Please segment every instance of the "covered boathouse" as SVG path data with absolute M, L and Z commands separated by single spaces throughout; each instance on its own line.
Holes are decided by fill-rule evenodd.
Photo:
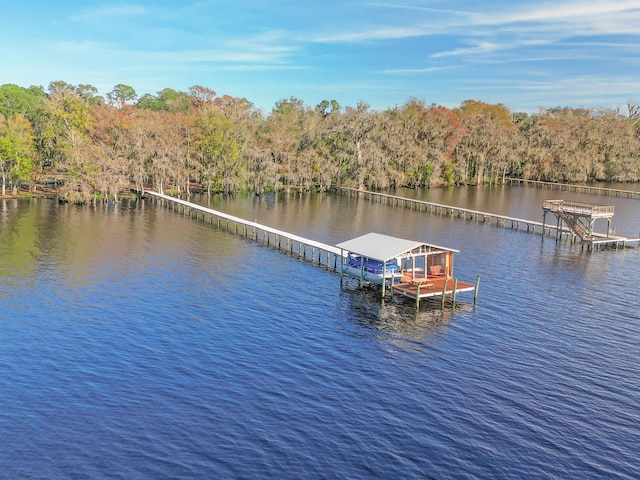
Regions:
M 454 304 L 457 293 L 474 291 L 474 304 L 477 300 L 479 278 L 478 276 L 475 285 L 454 279 L 453 270 L 454 253 L 459 253 L 455 250 L 422 242 L 404 239 L 378 233 L 369 233 L 336 245 L 341 251 L 341 263 L 340 268 L 341 282 L 344 275 L 358 278 L 361 286 L 370 283 L 381 285 L 383 298 L 388 287 L 392 294 L 397 293 L 415 299 L 417 308 L 421 299 L 432 297 L 442 297 L 442 305 L 448 295 Z

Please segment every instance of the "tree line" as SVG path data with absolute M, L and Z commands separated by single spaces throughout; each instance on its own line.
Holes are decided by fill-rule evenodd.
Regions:
M 103 98 L 93 86 L 55 81 L 48 88 L 7 84 L 0 86 L 0 167 L 2 195 L 22 188 L 37 192 L 45 183 L 54 184 L 61 199 L 79 202 L 113 199 L 121 192 L 148 187 L 188 194 L 197 188 L 207 193 L 232 194 L 241 191 L 324 191 L 341 186 L 374 189 L 493 183 L 509 177 L 558 182 L 586 182 L 597 181 L 636 182 L 640 180 L 640 107 L 630 103 L 627 111 L 577 108 L 542 108 L 535 114 L 512 112 L 504 105 L 468 100 L 452 110 L 411 97 L 405 104 L 378 112 L 362 101 L 353 106 L 342 107 L 336 100 L 324 100 L 313 107 L 294 97 L 278 101 L 267 114 L 246 99 L 224 95 L 202 86 L 192 86 L 187 93 L 167 88 L 155 94 L 138 96 L 133 88 L 120 83 Z

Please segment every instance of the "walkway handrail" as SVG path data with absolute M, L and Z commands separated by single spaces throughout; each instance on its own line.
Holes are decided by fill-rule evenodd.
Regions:
M 573 213 L 593 214 L 613 216 L 615 207 L 608 205 L 600 205 L 583 202 L 560 200 L 545 200 L 543 203 L 543 209 L 548 209 L 552 210 L 555 208 L 559 210 L 562 210 Z
M 573 189 L 577 192 L 581 190 L 585 193 L 589 193 L 591 191 L 599 193 L 597 194 L 603 193 L 610 196 L 611 192 L 621 197 L 623 195 L 629 198 L 640 198 L 640 191 L 627 190 L 621 189 L 615 189 L 604 187 L 599 187 L 586 185 L 562 183 L 542 181 L 535 180 L 521 179 L 511 177 L 507 177 L 503 180 L 506 182 L 516 182 L 525 184 L 528 183 L 534 185 L 554 187 L 560 189 L 565 188 L 569 190 Z
M 489 212 L 485 212 L 456 206 L 437 203 L 420 200 L 375 192 L 353 188 L 345 187 L 341 187 L 342 190 L 387 198 L 389 199 L 406 201 L 424 205 L 431 206 L 443 209 L 451 209 L 475 215 L 479 215 L 490 218 L 539 226 L 543 226 L 542 222 L 538 222 L 526 219 L 502 215 Z
M 305 244 L 312 247 L 318 248 L 339 256 L 341 255 L 341 250 L 337 247 L 313 240 L 302 237 L 288 232 L 283 231 L 252 221 L 245 220 L 235 216 L 218 211 L 171 196 L 146 189 L 144 193 L 158 198 L 177 203 L 189 208 L 196 208 L 202 212 L 217 216 L 234 222 L 240 224 L 259 229 L 266 232 L 284 237 L 297 242 Z

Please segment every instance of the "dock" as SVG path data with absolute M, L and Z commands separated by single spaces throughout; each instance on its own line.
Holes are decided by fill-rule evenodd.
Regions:
M 377 202 L 389 205 L 402 207 L 442 216 L 446 216 L 474 222 L 479 222 L 522 232 L 538 234 L 544 236 L 555 236 L 557 240 L 563 235 L 570 235 L 573 241 L 576 237 L 576 231 L 571 225 L 570 221 L 564 222 L 560 221 L 553 225 L 547 225 L 545 215 L 542 222 L 493 213 L 420 200 L 353 188 L 342 187 L 341 191 L 345 194 L 359 196 L 373 202 Z M 632 246 L 640 247 L 640 237 L 631 237 L 623 235 L 592 233 L 591 237 L 587 235 L 582 236 L 585 245 L 589 245 L 589 249 L 596 249 L 600 247 L 609 247 L 616 248 Z M 610 218 L 609 211 L 605 209 L 605 215 L 599 215 L 591 210 L 592 219 L 601 218 Z M 549 200 L 549 202 L 558 202 L 561 200 Z M 612 212 L 612 207 L 607 207 Z M 596 206 L 590 205 L 590 209 Z
M 581 193 L 604 196 L 640 199 L 640 191 L 636 191 L 620 189 L 613 189 L 609 188 L 575 184 L 570 184 L 551 182 L 540 181 L 511 178 L 505 178 L 505 183 L 513 184 L 517 184 L 525 186 L 530 186 L 552 190 Z
M 403 281 L 403 282 L 392 286 L 392 293 L 398 293 L 410 298 L 416 300 L 416 307 L 418 308 L 420 300 L 433 297 L 441 297 L 443 304 L 447 294 L 455 304 L 457 294 L 465 292 L 474 292 L 474 303 L 476 303 L 480 277 L 477 277 L 475 285 L 452 278 L 443 277 L 441 278 L 434 278 Z
M 274 248 L 335 271 L 337 271 L 341 256 L 340 248 L 273 228 L 253 221 L 249 221 L 171 196 L 152 191 L 145 190 L 144 195 L 148 196 L 165 206 L 179 213 L 211 225 L 215 225 L 219 228 Z
M 359 196 L 368 200 L 394 206 L 399 206 L 433 214 L 488 224 L 504 228 L 508 228 L 529 233 L 535 233 L 549 236 L 560 227 L 560 232 L 569 233 L 571 232 L 563 226 L 546 225 L 541 222 L 476 210 L 403 197 L 364 190 L 342 187 L 341 191 L 349 195 Z
M 342 258 L 349 261 L 341 263 L 341 282 L 344 275 L 358 278 L 362 287 L 365 279 L 381 285 L 383 299 L 387 283 L 392 295 L 397 292 L 415 300 L 417 310 L 421 299 L 440 296 L 443 308 L 448 294 L 454 305 L 457 294 L 470 291 L 474 292 L 474 304 L 476 304 L 480 277 L 477 277 L 475 286 L 469 283 L 461 281 L 454 277 L 454 254 L 459 253 L 457 250 L 428 243 L 372 232 L 335 245 L 343 251 Z
M 174 197 L 153 191 L 144 190 L 144 198 L 150 198 L 164 206 L 193 219 L 207 223 L 218 228 L 257 242 L 325 268 L 340 274 L 342 280 L 342 268 L 345 261 L 344 252 L 341 248 L 306 238 L 261 224 L 255 221 L 250 221 Z M 428 285 L 421 285 L 417 282 L 408 281 L 406 285 L 399 284 L 394 286 L 396 291 L 415 300 L 417 309 L 421 298 L 440 296 L 443 308 L 448 295 L 454 307 L 457 293 L 468 291 L 475 291 L 474 305 L 477 301 L 477 290 L 479 277 L 475 286 L 460 282 L 456 279 L 445 278 L 442 280 L 438 279 Z M 386 294 L 382 287 L 382 298 Z M 393 285 L 390 293 L 394 292 Z
M 547 225 L 544 216 L 542 222 L 459 207 L 364 190 L 343 187 L 339 190 L 348 195 L 357 196 L 375 202 L 412 209 L 417 211 L 482 223 L 499 227 L 512 229 L 521 232 L 550 236 L 554 235 L 557 239 L 564 235 L 570 235 L 573 241 L 576 237 L 576 231 L 572 227 L 570 222 L 559 221 L 554 225 Z M 640 237 L 632 237 L 620 235 L 592 233 L 591 236 L 584 235 L 584 244 L 589 246 L 589 249 L 596 249 L 602 247 L 620 248 L 634 245 L 640 248 Z M 610 218 L 607 210 L 603 216 L 596 216 L 592 218 Z M 553 200 L 549 202 L 559 202 Z
M 543 223 L 545 223 L 547 214 L 552 212 L 557 220 L 558 227 L 556 231 L 560 231 L 560 225 L 564 223 L 571 232 L 571 239 L 574 243 L 578 237 L 582 244 L 590 250 L 605 246 L 616 248 L 632 243 L 637 243 L 640 247 L 640 239 L 611 234 L 611 219 L 614 214 L 614 206 L 562 200 L 545 200 L 543 204 Z M 594 227 L 597 220 L 603 220 L 607 222 L 605 234 L 596 232 Z

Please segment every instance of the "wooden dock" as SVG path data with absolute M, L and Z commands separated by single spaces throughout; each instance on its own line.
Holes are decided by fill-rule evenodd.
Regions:
M 144 195 L 177 212 L 189 217 L 217 227 L 226 231 L 263 244 L 331 270 L 337 273 L 345 260 L 340 248 L 283 231 L 255 222 L 249 221 L 171 196 L 152 191 L 145 190 Z M 462 291 L 475 291 L 474 305 L 477 301 L 477 286 L 458 283 L 458 279 L 446 279 L 438 289 L 435 284 L 425 285 L 421 293 L 419 285 L 396 285 L 397 292 L 416 300 L 416 309 L 421 298 L 441 296 L 443 308 L 448 295 L 454 307 L 456 303 L 456 294 Z
M 545 225 L 541 222 L 469 209 L 465 208 L 397 196 L 375 192 L 344 187 L 340 190 L 347 194 L 361 197 L 372 201 L 395 206 L 399 206 L 438 215 L 484 223 L 504 228 L 508 228 L 529 233 L 535 233 L 543 235 L 552 235 L 552 230 L 554 234 L 559 227 L 552 225 Z M 569 233 L 569 230 L 561 226 L 560 233 Z
M 478 276 L 475 285 L 460 281 L 458 279 L 446 277 L 440 278 L 427 278 L 404 282 L 397 284 L 391 286 L 392 294 L 399 293 L 416 301 L 416 308 L 419 308 L 420 300 L 433 297 L 440 297 L 443 307 L 445 299 L 448 294 L 454 304 L 455 303 L 457 294 L 464 292 L 474 292 L 474 304 L 477 303 L 477 296 L 480 280 Z
M 574 184 L 569 184 L 550 182 L 529 180 L 513 178 L 505 178 L 505 183 L 513 184 L 517 184 L 525 186 L 530 186 L 552 190 L 557 190 L 569 192 L 583 193 L 593 195 L 639 199 L 640 199 L 640 191 L 625 190 Z
M 341 256 L 341 250 L 336 247 L 263 225 L 256 222 L 249 221 L 174 197 L 151 191 L 145 190 L 144 194 L 179 213 L 216 226 L 227 231 L 253 240 L 308 261 L 324 266 L 332 270 L 337 271 Z
M 484 223 L 523 232 L 551 236 L 559 238 L 563 235 L 569 235 L 575 239 L 575 234 L 570 227 L 561 222 L 554 225 L 548 225 L 542 222 L 507 216 L 459 207 L 369 191 L 343 187 L 339 189 L 346 194 L 362 197 L 370 201 L 417 210 L 443 216 Z M 640 249 L 640 238 L 617 235 L 593 234 L 592 238 L 586 239 L 584 243 L 589 245 L 589 249 L 604 247 L 617 248 L 636 245 Z
M 614 248 L 624 247 L 634 242 L 640 247 L 640 239 L 611 234 L 611 219 L 614 215 L 614 206 L 562 200 L 545 200 L 543 204 L 543 223 L 545 223 L 547 213 L 553 213 L 558 221 L 558 231 L 562 223 L 571 231 L 572 236 L 571 241 L 575 242 L 576 238 L 580 238 L 582 245 L 587 246 L 588 250 L 597 249 L 603 246 Z M 605 233 L 595 232 L 594 225 L 597 220 L 605 220 L 607 224 Z

